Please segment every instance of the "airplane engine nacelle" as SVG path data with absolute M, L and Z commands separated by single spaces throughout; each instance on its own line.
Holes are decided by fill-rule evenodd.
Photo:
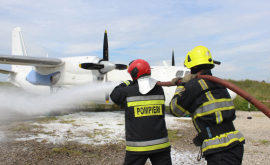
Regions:
M 57 72 L 50 77 L 50 80 L 51 84 L 56 84 L 60 78 L 61 76 L 61 72 L 57 71 L 59 72 Z
M 26 80 L 30 83 L 34 85 L 36 85 L 51 86 L 57 83 L 61 76 L 61 72 L 59 71 L 52 73 L 48 75 L 42 75 L 33 70 L 32 69 L 26 77 Z

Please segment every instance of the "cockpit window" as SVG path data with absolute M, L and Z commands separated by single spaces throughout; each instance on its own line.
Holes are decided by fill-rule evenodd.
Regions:
M 189 72 L 191 71 L 186 71 L 185 74 L 185 76 L 191 73 Z
M 176 73 L 176 77 L 183 77 L 184 71 L 180 70 L 179 69 Z

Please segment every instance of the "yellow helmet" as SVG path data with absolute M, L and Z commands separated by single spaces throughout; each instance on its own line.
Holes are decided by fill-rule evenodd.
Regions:
M 190 51 L 189 51 L 185 59 L 184 65 L 188 68 L 193 68 L 191 67 L 197 66 L 203 64 L 213 64 L 213 68 L 214 67 L 214 63 L 212 58 L 211 53 L 209 49 L 203 46 L 197 46 Z

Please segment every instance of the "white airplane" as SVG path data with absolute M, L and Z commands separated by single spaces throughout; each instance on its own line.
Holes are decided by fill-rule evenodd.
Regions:
M 106 83 L 107 81 L 114 82 L 119 82 L 131 79 L 129 74 L 127 72 L 127 65 L 121 64 L 116 64 L 109 62 L 108 53 L 108 45 L 107 32 L 105 31 L 103 47 L 103 59 L 96 56 L 86 56 L 62 58 L 52 58 L 32 57 L 28 56 L 26 50 L 21 31 L 19 26 L 12 31 L 12 55 L 0 55 L 0 64 L 12 64 L 11 71 L 0 69 L 0 73 L 6 74 L 10 74 L 10 75 L 7 81 L 31 93 L 44 94 L 49 94 L 57 91 L 60 89 L 70 88 L 74 86 L 83 85 L 91 83 Z M 153 78 L 160 81 L 168 81 L 175 77 L 182 77 L 190 73 L 188 68 L 181 66 L 174 66 L 174 56 L 173 58 L 172 66 L 170 66 L 164 61 L 165 66 L 151 66 L 152 71 L 151 76 Z M 168 105 L 175 92 L 175 87 L 164 87 L 165 96 L 166 98 L 165 105 Z M 111 104 L 113 103 L 109 98 L 109 91 L 101 94 L 95 102 L 99 104 L 103 104 L 107 103 Z M 233 99 L 236 97 L 236 93 L 229 91 Z

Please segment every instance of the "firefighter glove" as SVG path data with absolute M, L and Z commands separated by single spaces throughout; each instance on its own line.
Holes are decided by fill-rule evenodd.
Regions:
M 182 79 L 184 78 L 177 77 L 175 79 L 174 77 L 171 81 L 172 85 L 178 85 L 177 82 Z
M 182 83 L 183 82 L 185 82 L 186 83 L 191 80 L 197 77 L 197 74 L 191 74 L 184 76 Z

